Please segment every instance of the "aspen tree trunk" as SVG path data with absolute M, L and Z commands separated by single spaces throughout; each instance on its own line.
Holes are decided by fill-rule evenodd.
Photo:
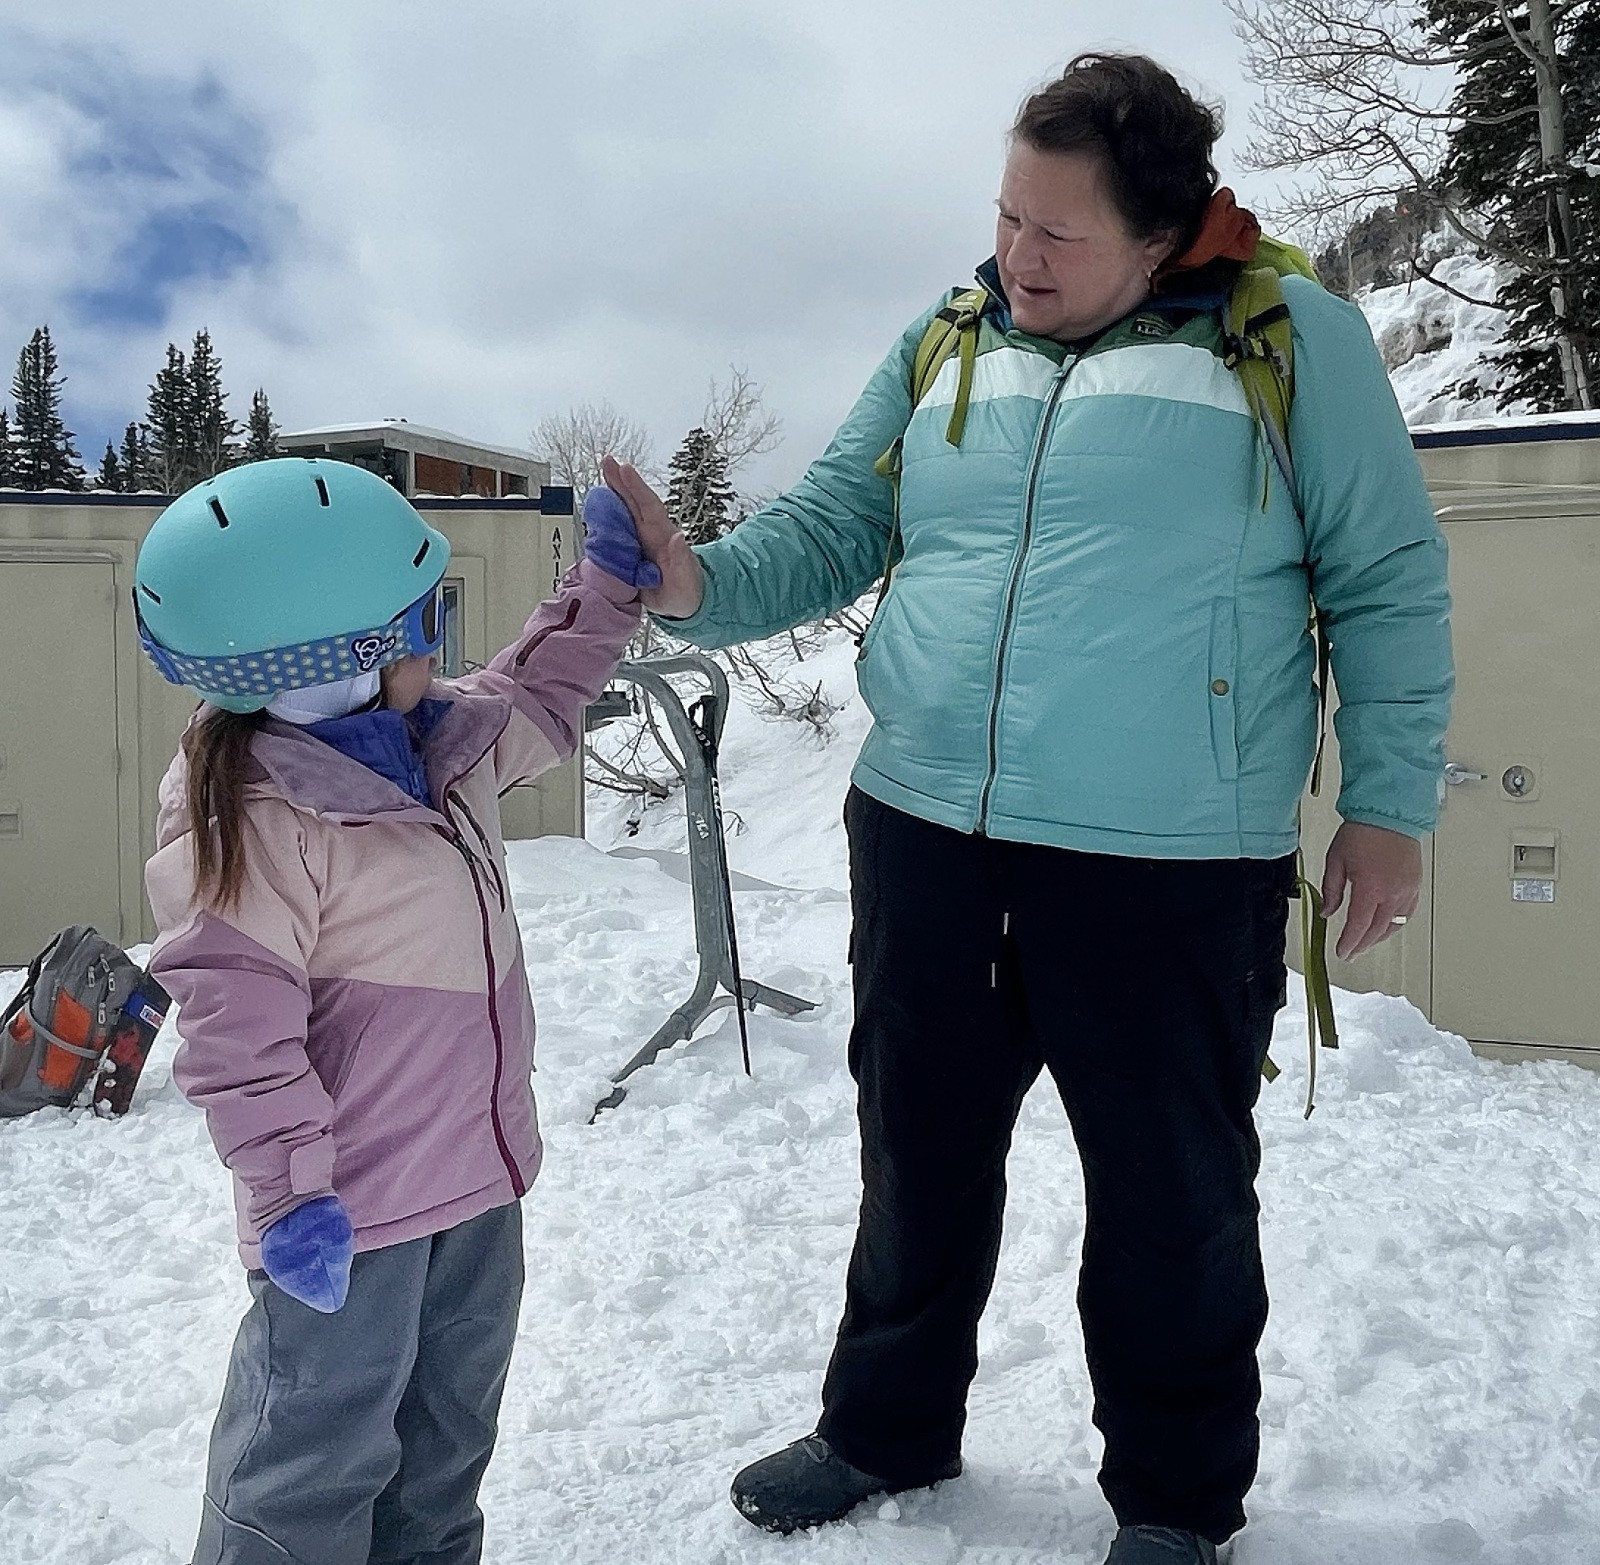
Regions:
M 1529 41 L 1535 60 L 1542 165 L 1549 183 L 1546 194 L 1549 252 L 1557 268 L 1550 289 L 1568 407 L 1586 410 L 1594 405 L 1584 356 L 1572 338 L 1567 308 L 1567 289 L 1559 268 L 1576 254 L 1579 248 L 1570 198 L 1562 88 L 1548 0 L 1528 0 Z

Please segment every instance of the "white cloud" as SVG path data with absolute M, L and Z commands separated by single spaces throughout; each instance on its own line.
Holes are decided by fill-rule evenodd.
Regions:
M 265 200 L 287 202 L 295 216 L 267 270 L 180 286 L 162 328 L 97 334 L 66 324 L 64 280 L 93 214 L 62 222 L 55 148 L 66 131 L 23 122 L 0 92 L 0 226 L 31 237 L 0 274 L 0 352 L 50 317 L 80 405 L 105 422 L 136 415 L 164 343 L 207 325 L 217 339 L 237 406 L 262 383 L 286 426 L 393 414 L 518 444 L 542 414 L 604 396 L 644 420 L 667 451 L 698 414 L 708 377 L 747 364 L 786 423 L 787 443 L 753 478 L 787 483 L 818 450 L 887 346 L 941 288 L 966 279 L 991 245 L 991 201 L 1007 127 L 1021 97 L 1083 46 L 1143 47 L 1228 104 L 1232 124 L 1243 130 L 1245 90 L 1221 3 L 1021 0 L 740 4 L 589 0 L 583 5 L 282 0 L 270 9 L 178 0 L 136 11 L 108 0 L 68 0 L 30 22 L 36 37 L 118 51 L 153 82 L 215 77 L 233 105 L 258 120 L 267 138 Z

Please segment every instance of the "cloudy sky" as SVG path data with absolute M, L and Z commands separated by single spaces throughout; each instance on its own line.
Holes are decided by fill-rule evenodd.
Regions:
M 754 484 L 787 484 L 821 447 L 875 363 L 911 317 L 988 255 L 1004 133 L 1021 98 L 1084 47 L 1135 47 L 1156 55 L 1228 112 L 1219 166 L 1245 198 L 1262 193 L 1236 167 L 1252 102 L 1222 0 L 566 0 L 276 0 L 270 5 L 234 0 L 0 0 L 0 365 L 42 321 L 51 325 L 68 379 L 67 409 L 89 463 L 142 405 L 166 343 L 211 329 L 238 416 L 261 384 L 285 429 L 394 415 L 521 447 L 540 416 L 604 397 L 648 426 L 663 459 L 700 412 L 709 378 L 746 366 L 784 422 L 785 444 L 748 476 Z

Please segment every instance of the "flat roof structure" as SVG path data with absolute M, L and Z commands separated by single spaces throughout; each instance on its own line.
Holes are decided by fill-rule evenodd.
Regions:
M 530 495 L 550 483 L 550 467 L 531 451 L 497 446 L 398 418 L 321 426 L 284 434 L 278 440 L 285 455 L 318 456 L 351 462 L 377 472 L 406 495 L 477 496 L 483 499 Z

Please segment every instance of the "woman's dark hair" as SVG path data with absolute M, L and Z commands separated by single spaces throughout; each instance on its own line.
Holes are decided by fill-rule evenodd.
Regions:
M 263 720 L 263 713 L 238 714 L 215 709 L 186 730 L 181 743 L 187 766 L 187 812 L 193 843 L 196 901 L 224 910 L 239 899 L 244 877 L 243 798 L 252 740 Z
M 1176 255 L 1185 252 L 1197 238 L 1218 179 L 1210 154 L 1222 130 L 1221 113 L 1198 101 L 1164 68 L 1144 55 L 1091 52 L 1072 59 L 1060 78 L 1026 99 L 1012 133 L 1037 151 L 1052 153 L 1092 152 L 1103 158 L 1111 199 L 1133 235 L 1144 240 L 1169 230 L 1177 235 Z

